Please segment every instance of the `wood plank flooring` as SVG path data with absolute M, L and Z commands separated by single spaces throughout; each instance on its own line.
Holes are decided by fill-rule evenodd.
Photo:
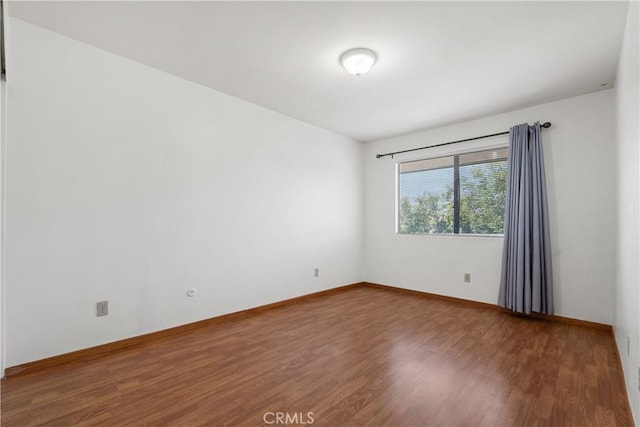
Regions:
M 51 369 L 7 378 L 2 381 L 1 426 L 57 426 L 80 425 L 121 426 L 224 426 L 295 425 L 366 426 L 632 426 L 611 331 L 519 317 L 504 312 L 367 287 L 356 287 L 340 292 L 136 346 L 97 359 L 71 363 Z

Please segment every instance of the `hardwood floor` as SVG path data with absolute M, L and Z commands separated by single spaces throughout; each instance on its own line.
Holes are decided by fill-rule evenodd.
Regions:
M 611 331 L 514 316 L 504 312 L 369 287 L 356 287 L 340 292 L 142 344 L 106 356 L 6 378 L 2 382 L 2 426 L 135 425 L 217 426 L 222 425 L 260 425 L 307 424 L 332 426 L 355 425 L 424 426 L 440 425 L 499 426 L 525 425 L 558 426 L 632 425 Z

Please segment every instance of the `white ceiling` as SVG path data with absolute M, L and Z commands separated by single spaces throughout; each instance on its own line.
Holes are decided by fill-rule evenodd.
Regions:
M 363 142 L 474 118 L 612 87 L 617 67 L 627 8 L 627 2 L 238 2 L 149 1 L 143 2 L 10 2 L 10 15 L 175 75 Z M 340 53 L 353 47 L 369 47 L 378 54 L 378 62 L 369 73 L 355 78 L 339 65 Z

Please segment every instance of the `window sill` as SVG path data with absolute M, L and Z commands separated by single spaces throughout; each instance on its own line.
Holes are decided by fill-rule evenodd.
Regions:
M 394 233 L 398 236 L 421 237 L 453 237 L 458 238 L 456 237 L 478 238 L 499 239 L 503 239 L 505 235 L 501 234 L 463 234 L 465 233 L 455 234 L 451 233 L 451 234 L 436 233 L 430 234 L 432 233 L 403 233 L 398 232 Z

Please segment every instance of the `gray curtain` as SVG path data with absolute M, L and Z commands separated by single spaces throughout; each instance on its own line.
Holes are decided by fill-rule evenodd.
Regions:
M 530 126 L 526 123 L 510 128 L 504 235 L 504 242 L 500 288 L 498 305 L 515 312 L 529 314 L 533 312 L 553 314 L 553 291 L 551 253 L 547 197 L 540 123 Z

